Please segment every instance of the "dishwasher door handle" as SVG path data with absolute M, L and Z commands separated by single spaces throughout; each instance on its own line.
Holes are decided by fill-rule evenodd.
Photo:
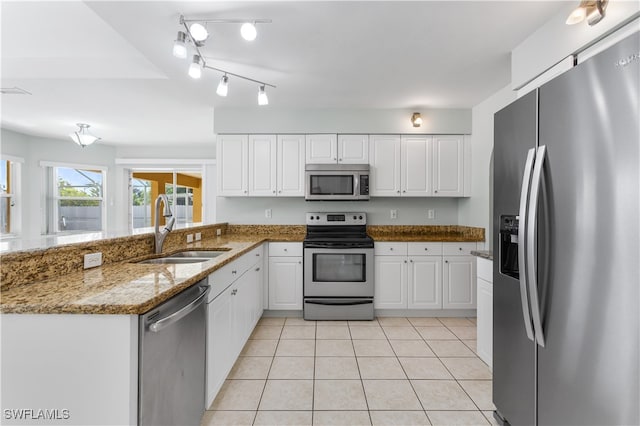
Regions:
M 210 290 L 210 286 L 201 287 L 201 292 L 194 300 L 190 302 L 180 309 L 172 314 L 153 323 L 149 325 L 149 330 L 153 332 L 158 332 L 176 322 L 190 313 L 196 309 L 202 302 Z

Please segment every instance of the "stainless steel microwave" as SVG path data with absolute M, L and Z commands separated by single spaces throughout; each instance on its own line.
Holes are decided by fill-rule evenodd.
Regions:
M 347 201 L 351 200 L 360 201 L 364 201 L 369 200 L 369 164 L 307 164 L 305 168 L 305 200 L 310 201 L 328 200 L 335 201 Z

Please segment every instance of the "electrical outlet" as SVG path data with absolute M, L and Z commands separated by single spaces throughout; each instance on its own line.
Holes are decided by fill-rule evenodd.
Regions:
M 397 219 L 397 210 L 395 209 L 391 209 L 390 212 L 390 218 L 393 219 Z
M 265 209 L 265 218 L 271 218 L 272 216 L 272 209 Z
M 194 238 L 193 234 L 187 234 L 186 239 L 187 243 L 192 243 L 194 239 Z
M 428 209 L 427 211 L 427 215 L 428 219 L 435 219 L 435 210 L 433 209 Z
M 102 265 L 102 255 L 101 251 L 96 253 L 92 253 L 84 255 L 84 269 L 87 269 L 100 266 Z
M 196 234 L 195 232 L 195 241 L 200 241 L 202 239 L 202 235 L 201 232 L 197 232 Z
M 216 229 L 216 234 L 217 236 L 221 236 L 221 229 Z

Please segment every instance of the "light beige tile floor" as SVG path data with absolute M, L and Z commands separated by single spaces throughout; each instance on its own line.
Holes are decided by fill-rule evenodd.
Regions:
M 493 415 L 491 370 L 476 356 L 476 332 L 475 318 L 392 318 L 388 317 L 365 322 L 353 321 L 305 321 L 299 318 L 261 318 L 214 402 L 205 413 L 201 425 L 433 425 L 494 425 Z

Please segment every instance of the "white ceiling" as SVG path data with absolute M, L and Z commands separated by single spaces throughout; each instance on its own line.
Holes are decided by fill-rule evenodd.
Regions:
M 213 138 L 213 108 L 254 107 L 257 103 L 257 84 L 230 78 L 228 98 L 221 98 L 214 93 L 221 74 L 206 69 L 200 81 L 187 77 L 188 60 L 175 59 L 171 53 L 181 12 L 188 18 L 231 19 L 271 19 L 273 23 L 258 25 L 258 37 L 253 43 L 241 39 L 238 25 L 222 24 L 208 25 L 211 35 L 202 51 L 209 65 L 277 85 L 277 89 L 267 89 L 270 105 L 262 108 L 470 108 L 510 82 L 510 51 L 564 6 L 560 1 L 327 1 L 190 2 L 168 1 L 89 1 L 1 2 L 2 87 L 19 86 L 33 95 L 2 95 L 2 127 L 25 133 L 65 139 L 78 122 L 89 123 L 104 144 L 156 145 L 186 143 L 192 144 L 209 143 Z

